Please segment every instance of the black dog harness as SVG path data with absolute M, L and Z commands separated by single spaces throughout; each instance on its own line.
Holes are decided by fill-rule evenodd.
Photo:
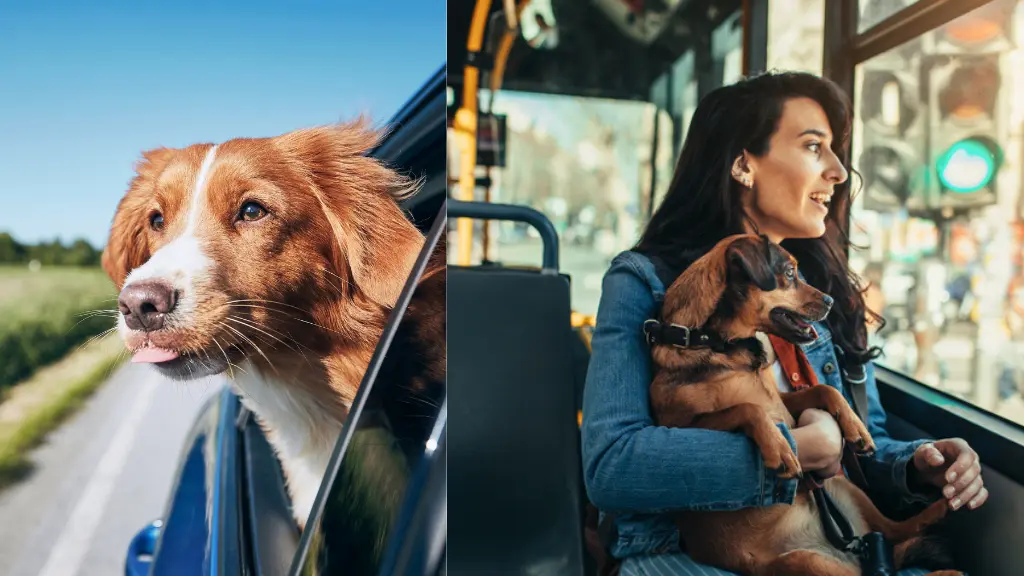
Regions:
M 653 319 L 645 321 L 643 328 L 645 338 L 649 345 L 669 345 L 681 348 L 707 348 L 720 353 L 728 353 L 738 350 L 746 350 L 758 355 L 764 355 L 763 345 L 758 339 L 753 337 L 736 339 L 726 339 L 716 332 L 699 327 L 695 328 L 674 324 L 666 324 Z

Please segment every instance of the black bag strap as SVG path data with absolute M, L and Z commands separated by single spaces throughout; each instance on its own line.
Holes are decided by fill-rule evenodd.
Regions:
M 854 409 L 862 421 L 866 422 L 868 415 L 868 405 L 866 385 L 867 379 L 866 368 L 863 364 L 848 362 L 844 350 L 839 346 L 835 344 L 834 349 L 844 384 L 849 391 L 853 400 Z

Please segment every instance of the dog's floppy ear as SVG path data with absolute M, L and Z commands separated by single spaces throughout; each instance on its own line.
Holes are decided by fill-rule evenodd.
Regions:
M 771 291 L 778 288 L 777 279 L 771 267 L 770 254 L 770 241 L 764 236 L 757 238 L 742 238 L 737 240 L 730 245 L 726 255 L 728 263 L 728 277 L 730 281 L 736 280 L 752 282 L 763 291 Z
M 120 291 L 129 272 L 143 264 L 151 256 L 146 235 L 147 218 L 146 209 L 146 197 L 142 189 L 149 186 L 166 164 L 174 150 L 164 148 L 160 148 L 143 152 L 142 157 L 135 165 L 136 172 L 125 195 L 119 203 L 113 219 L 108 240 L 101 256 L 101 266 Z
M 379 143 L 380 134 L 368 127 L 365 119 L 360 118 L 350 123 L 295 131 L 276 138 L 277 144 L 299 162 L 310 176 L 317 195 L 337 242 L 334 250 L 337 272 L 344 277 L 348 273 L 356 287 L 371 300 L 383 306 L 394 306 L 424 242 L 423 234 L 401 213 L 397 201 L 414 193 L 418 184 L 401 175 L 365 154 Z
M 666 291 L 662 315 L 664 320 L 691 327 L 704 326 L 714 313 L 724 292 L 726 284 L 726 267 L 723 252 L 725 241 L 688 266 Z
M 150 256 L 144 228 L 145 222 L 144 216 L 124 205 L 123 200 L 114 219 L 108 241 L 102 253 L 101 260 L 102 267 L 120 292 L 123 287 L 124 281 L 130 271 L 142 265 Z

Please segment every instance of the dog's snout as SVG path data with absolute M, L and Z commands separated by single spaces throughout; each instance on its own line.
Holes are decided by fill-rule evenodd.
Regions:
M 823 294 L 823 302 L 827 309 L 831 309 L 834 303 L 834 299 L 830 296 L 826 294 Z
M 126 325 L 133 330 L 154 331 L 163 327 L 165 315 L 173 310 L 176 304 L 176 295 L 174 290 L 169 284 L 159 281 L 145 281 L 130 284 L 121 291 L 118 301 L 119 308 L 125 319 Z

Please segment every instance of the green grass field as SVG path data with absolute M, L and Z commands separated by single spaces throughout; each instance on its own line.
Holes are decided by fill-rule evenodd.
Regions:
M 59 359 L 95 335 L 114 326 L 114 311 L 116 307 L 116 288 L 101 268 L 46 267 L 33 273 L 26 267 L 0 266 L 0 390 L 30 375 L 39 368 Z M 108 312 L 97 313 L 100 309 Z

